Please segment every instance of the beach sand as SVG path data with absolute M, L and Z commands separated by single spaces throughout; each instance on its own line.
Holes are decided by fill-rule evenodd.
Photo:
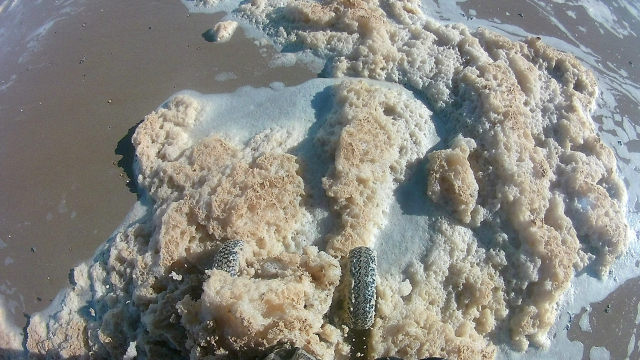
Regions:
M 0 94 L 0 238 L 7 246 L 0 249 L 0 294 L 4 296 L 16 324 L 21 327 L 26 324 L 28 314 L 44 309 L 60 290 L 69 284 L 69 270 L 90 256 L 120 223 L 136 200 L 131 170 L 132 152 L 131 138 L 136 125 L 174 93 L 185 88 L 207 93 L 231 92 L 243 85 L 262 87 L 278 80 L 288 86 L 298 84 L 317 76 L 300 64 L 287 68 L 267 66 L 276 52 L 269 47 L 256 45 L 239 29 L 229 42 L 221 44 L 207 42 L 201 35 L 223 18 L 220 14 L 190 14 L 180 1 L 110 1 L 100 0 L 71 5 L 82 9 L 52 24 L 35 47 L 20 46 L 28 42 L 14 37 L 26 36 L 46 20 L 45 14 L 59 10 L 52 4 L 24 4 L 21 32 L 14 35 L 3 33 L 1 40 L 15 45 L 1 54 L 0 87 L 11 82 Z M 568 326 L 570 339 L 585 342 L 584 359 L 588 359 L 590 346 L 606 346 L 613 359 L 638 358 L 638 350 L 629 345 L 639 327 L 637 321 L 640 282 L 636 277 L 600 303 L 591 305 L 591 333 L 580 329 L 576 313 Z M 561 37 L 541 15 L 530 2 L 474 1 L 467 4 L 482 17 L 515 22 L 529 33 Z M 625 69 L 628 81 L 640 84 L 640 68 L 628 62 L 638 58 L 639 46 L 630 46 L 622 55 L 614 53 L 623 41 L 610 34 L 597 39 L 576 33 L 576 39 L 602 54 L 611 54 L 611 62 Z M 616 109 L 629 116 L 637 110 L 631 102 L 620 101 Z M 471 18 L 466 25 L 473 28 Z M 635 126 L 640 123 L 634 114 Z

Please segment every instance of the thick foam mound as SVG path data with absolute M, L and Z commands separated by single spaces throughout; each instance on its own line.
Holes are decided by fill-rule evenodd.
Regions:
M 62 295 L 60 308 L 33 316 L 29 329 L 28 347 L 32 352 L 67 356 L 108 356 L 119 358 L 133 345 L 138 356 L 169 358 L 189 355 L 195 359 L 211 355 L 258 356 L 274 346 L 295 345 L 320 358 L 347 358 L 350 348 L 345 339 L 344 310 L 331 311 L 334 298 L 345 297 L 337 289 L 343 273 L 338 249 L 333 257 L 310 243 L 318 243 L 321 248 L 340 248 L 334 245 L 350 228 L 335 228 L 333 239 L 317 232 L 318 223 L 328 216 L 327 211 L 309 201 L 299 156 L 303 134 L 314 124 L 322 125 L 315 139 L 314 153 L 333 149 L 325 158 L 335 158 L 335 167 L 367 163 L 372 183 L 378 179 L 390 195 L 393 188 L 400 181 L 409 160 L 424 156 L 437 140 L 425 106 L 402 88 L 359 81 L 345 81 L 330 89 L 332 102 L 323 104 L 329 114 L 320 119 L 296 119 L 307 125 L 297 129 L 265 128 L 241 144 L 224 131 L 203 135 L 201 130 L 222 119 L 212 117 L 221 104 L 203 98 L 184 95 L 175 96 L 162 108 L 148 116 L 138 128 L 133 138 L 137 156 L 138 182 L 152 200 L 147 216 L 118 233 L 89 263 L 74 270 L 76 286 Z M 385 225 L 384 213 L 391 198 L 369 197 L 366 184 L 361 186 L 352 171 L 351 196 L 359 205 L 371 229 L 364 241 L 373 242 L 376 230 Z M 406 152 L 391 151 L 384 160 L 376 156 L 362 157 L 372 144 L 385 140 L 378 137 L 369 138 L 365 127 L 353 132 L 350 122 L 359 119 L 362 114 L 372 114 L 399 148 L 416 149 Z M 213 270 L 216 254 L 224 243 L 236 239 L 243 239 L 237 278 L 221 270 Z M 310 96 L 319 96 L 330 81 L 322 80 L 279 94 L 271 89 L 268 96 L 285 98 L 305 90 Z M 341 173 L 332 167 L 322 183 L 330 191 L 329 178 L 341 180 Z M 336 205 L 338 216 L 347 219 L 359 217 L 352 211 L 343 211 Z M 263 107 L 270 108 L 272 99 L 263 99 Z M 246 100 L 256 102 L 254 94 L 248 92 Z M 312 171 L 318 164 L 308 163 L 304 166 Z M 367 111 L 372 104 L 379 112 Z M 346 143 L 350 151 L 340 151 Z M 364 170 L 359 179 L 367 179 Z M 305 117 L 305 109 L 297 113 Z

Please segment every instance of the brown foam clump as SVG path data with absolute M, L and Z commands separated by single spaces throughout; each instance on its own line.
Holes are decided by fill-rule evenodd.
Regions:
M 457 217 L 462 223 L 469 224 L 472 220 L 472 211 L 476 216 L 481 215 L 482 209 L 476 203 L 479 189 L 471 165 L 468 160 L 469 152 L 475 149 L 475 142 L 471 139 L 456 138 L 450 149 L 432 152 L 428 156 L 429 162 L 428 166 L 429 176 L 427 193 L 435 203 L 444 203 Z M 474 224 L 479 224 L 479 219 L 474 219 Z
M 407 164 L 424 156 L 429 145 L 428 138 L 435 136 L 433 127 L 429 127 L 431 114 L 424 106 L 401 91 L 382 88 L 355 81 L 345 81 L 336 86 L 335 109 L 315 139 L 329 154 L 335 154 L 335 162 L 322 182 L 327 195 L 334 201 L 334 208 L 341 216 L 341 228 L 329 237 L 328 252 L 339 257 L 346 256 L 351 249 L 360 246 L 373 246 L 377 232 L 384 226 L 389 206 L 393 198 L 393 190 L 403 178 Z
M 188 298 L 178 305 L 180 312 L 189 316 L 183 316 L 182 323 L 187 329 L 191 338 L 202 338 L 203 328 L 209 342 L 206 346 L 210 346 L 211 342 L 220 344 L 220 348 L 245 349 L 243 356 L 251 356 L 259 354 L 266 349 L 279 344 L 296 344 L 314 355 L 324 359 L 346 356 L 349 348 L 342 340 L 343 334 L 335 327 L 325 322 L 324 315 L 328 312 L 333 296 L 333 291 L 340 279 L 341 271 L 337 261 L 325 253 L 321 253 L 314 247 L 306 247 L 301 255 L 290 253 L 251 265 L 256 274 L 252 277 L 239 276 L 234 278 L 222 271 L 213 270 L 204 285 L 204 293 L 200 301 L 195 302 Z M 208 331 L 207 326 L 210 322 L 216 324 L 216 331 Z
M 393 279 L 384 279 L 378 290 L 377 317 L 373 326 L 371 345 L 376 356 L 397 356 L 403 358 L 425 358 L 431 356 L 460 359 L 493 359 L 498 349 L 483 337 L 494 329 L 498 321 L 504 319 L 508 311 L 505 301 L 504 284 L 499 271 L 505 264 L 504 258 L 494 251 L 487 252 L 478 246 L 470 230 L 441 220 L 436 226 L 436 232 L 430 239 L 434 244 L 423 263 L 415 263 L 409 268 L 407 278 L 403 283 Z
M 50 315 L 48 312 L 38 313 L 31 317 L 29 323 L 28 328 L 27 349 L 31 352 L 30 359 L 43 354 L 51 355 L 66 358 L 85 355 L 89 352 L 85 349 L 86 329 L 86 322 L 83 316 L 77 313 L 78 309 L 85 305 L 86 298 L 85 294 L 90 290 L 88 288 L 89 282 L 87 281 L 77 285 L 74 289 L 65 291 L 58 295 L 63 297 L 62 308 Z M 89 270 L 84 266 L 80 266 L 85 271 Z
M 341 272 L 337 262 L 326 254 L 306 248 L 304 257 L 284 251 L 296 251 L 300 244 L 293 240 L 307 214 L 301 204 L 304 187 L 294 156 L 270 149 L 269 142 L 278 143 L 278 134 L 266 133 L 258 136 L 243 152 L 216 136 L 204 139 L 192 148 L 184 150 L 181 157 L 172 162 L 145 162 L 146 154 L 140 155 L 141 181 L 150 189 L 158 204 L 171 199 L 166 208 L 156 211 L 163 216 L 157 226 L 157 237 L 151 238 L 151 247 L 157 238 L 161 266 L 164 275 L 175 267 L 176 261 L 202 263 L 204 254 L 226 239 L 243 239 L 249 246 L 242 261 L 252 265 L 239 278 L 232 278 L 217 271 L 212 272 L 204 284 L 199 319 L 217 323 L 213 328 L 182 322 L 193 339 L 206 337 L 212 339 L 219 337 L 214 352 L 229 351 L 261 352 L 266 347 L 284 342 L 296 344 L 317 355 L 330 353 L 342 339 L 330 325 L 323 326 L 322 317 L 327 311 Z M 134 141 L 139 153 L 158 139 L 158 132 L 164 132 L 164 125 L 136 132 Z M 245 304 L 244 312 L 236 307 L 240 322 L 215 315 L 227 312 L 232 304 Z M 204 350 L 194 341 L 186 344 L 192 346 L 191 353 L 201 357 Z M 252 309 L 249 304 L 257 300 L 256 296 L 264 300 L 267 296 L 271 301 L 259 310 L 257 301 Z M 293 299 L 303 307 L 298 313 L 287 303 Z M 179 197 L 163 196 L 168 186 Z M 235 291 L 236 297 L 219 297 L 220 293 L 229 293 Z M 188 300 L 182 306 L 183 315 L 194 316 L 186 311 Z M 333 342 L 331 346 L 324 344 L 325 338 Z M 320 341 L 318 334 L 328 334 Z M 167 146 L 181 146 L 176 142 Z M 162 155 L 164 148 L 155 152 Z M 283 267 L 276 272 L 272 267 Z

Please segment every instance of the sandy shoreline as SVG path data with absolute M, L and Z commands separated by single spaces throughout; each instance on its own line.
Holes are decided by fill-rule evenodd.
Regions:
M 243 85 L 266 86 L 275 80 L 293 86 L 316 76 L 300 65 L 285 69 L 268 67 L 268 63 L 275 52 L 271 49 L 258 47 L 239 30 L 228 44 L 207 43 L 200 35 L 221 19 L 223 15 L 189 14 L 180 1 L 162 2 L 100 1 L 84 3 L 80 11 L 55 23 L 44 37 L 44 41 L 20 64 L 15 53 L 4 56 L 7 61 L 0 71 L 0 79 L 8 82 L 14 73 L 18 76 L 0 96 L 0 239 L 8 245 L 0 250 L 0 285 L 18 326 L 26 324 L 26 315 L 43 309 L 68 282 L 69 270 L 92 255 L 95 249 L 113 232 L 137 198 L 130 190 L 123 156 L 131 149 L 128 144 L 133 127 L 171 95 L 184 88 L 206 93 L 230 92 Z M 577 321 L 571 324 L 570 339 L 583 340 L 596 346 L 606 345 L 614 359 L 627 355 L 630 334 L 636 331 L 635 315 L 616 317 L 593 305 L 592 333 L 584 334 L 577 327 Z M 615 302 L 636 310 L 637 296 L 640 286 L 637 281 L 630 281 L 622 300 Z M 620 324 L 626 336 L 613 336 L 606 342 L 596 328 L 605 327 Z M 640 78 L 638 67 L 628 66 L 629 78 L 636 84 Z M 25 21 L 36 21 L 38 9 L 25 9 Z M 633 106 L 621 102 L 618 107 L 626 114 L 633 114 Z M 624 56 L 637 58 L 637 46 Z M 535 22 L 535 16 L 525 16 L 521 20 Z M 585 344 L 584 360 L 589 358 L 589 349 Z M 27 48 L 15 47 L 18 54 Z M 620 67 L 629 61 L 620 58 Z M 637 348 L 629 355 L 637 356 Z

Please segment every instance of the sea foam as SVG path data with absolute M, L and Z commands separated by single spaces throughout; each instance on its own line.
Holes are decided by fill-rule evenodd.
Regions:
M 325 63 L 323 74 L 330 77 L 289 88 L 263 89 L 243 88 L 232 94 L 202 95 L 188 91 L 174 96 L 140 125 L 133 140 L 136 147 L 138 182 L 149 203 L 144 216 L 122 228 L 92 259 L 75 270 L 76 284 L 50 311 L 34 315 L 29 326 L 28 347 L 32 352 L 123 357 L 134 344 L 137 355 L 150 358 L 265 355 L 267 350 L 284 343 L 297 346 L 320 358 L 348 358 L 351 351 L 343 277 L 347 252 L 357 246 L 372 246 L 380 257 L 377 307 L 367 356 L 490 358 L 518 350 L 543 355 L 564 316 L 557 309 L 572 302 L 580 283 L 594 278 L 574 277 L 578 270 L 603 278 L 602 290 L 616 286 L 607 277 L 611 269 L 628 268 L 629 255 L 624 255 L 631 237 L 626 215 L 627 191 L 617 173 L 615 153 L 601 141 L 591 117 L 598 92 L 595 78 L 573 55 L 556 50 L 534 36 L 518 42 L 484 29 L 473 31 L 460 24 L 443 25 L 423 15 L 419 3 L 411 1 L 337 1 L 325 2 L 257 0 L 233 5 L 232 14 L 241 24 L 259 30 L 281 48 L 296 49 Z M 213 258 L 223 242 L 235 239 L 245 240 L 238 277 L 211 268 Z M 232 6 L 208 0 L 190 6 Z

